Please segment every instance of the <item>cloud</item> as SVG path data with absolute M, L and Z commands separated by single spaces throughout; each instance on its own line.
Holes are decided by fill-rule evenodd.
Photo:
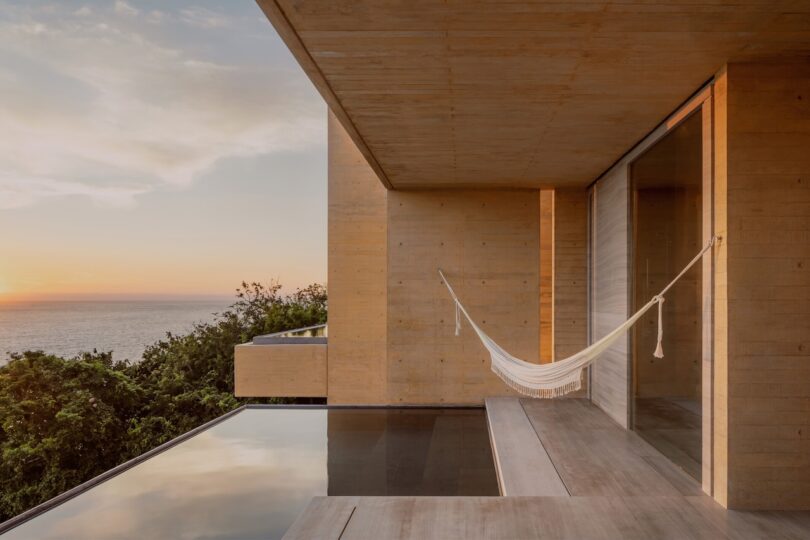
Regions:
M 123 16 L 116 17 L 100 9 L 38 9 L 23 5 L 0 10 L 0 126 L 4 141 L 0 148 L 0 209 L 27 206 L 49 199 L 71 196 L 86 197 L 101 205 L 125 206 L 135 204 L 139 196 L 156 190 L 185 188 L 223 158 L 301 151 L 322 146 L 325 136 L 325 106 L 293 62 L 244 58 L 245 43 L 235 43 L 249 34 L 241 25 L 257 23 L 253 18 L 244 19 L 193 8 L 134 17 L 136 10 L 121 0 L 112 9 Z M 277 51 L 282 45 L 267 22 L 265 36 L 251 36 L 253 46 Z M 216 47 L 206 48 L 199 44 L 211 41 L 211 28 L 230 26 L 216 37 Z
M 146 17 L 148 21 L 155 24 L 159 24 L 163 22 L 167 17 L 166 13 L 160 10 L 151 10 Z
M 225 27 L 230 24 L 229 18 L 219 13 L 214 12 L 208 9 L 200 7 L 192 7 L 180 10 L 180 20 L 189 25 L 205 29 Z
M 135 8 L 126 2 L 122 0 L 115 0 L 114 8 L 117 13 L 129 16 L 136 16 L 139 14 L 139 10 Z
M 11 176 L 0 176 L 0 210 L 28 206 L 47 198 L 55 198 L 69 196 L 85 196 L 100 204 L 107 206 L 126 207 L 134 204 L 136 196 L 148 192 L 147 188 L 134 185 L 130 186 L 113 184 L 100 186 L 81 182 L 69 181 L 62 179 L 26 177 L 18 178 Z

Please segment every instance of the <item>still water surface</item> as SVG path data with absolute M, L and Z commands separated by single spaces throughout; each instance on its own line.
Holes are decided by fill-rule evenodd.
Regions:
M 483 409 L 247 409 L 203 432 L 101 484 L 5 534 L 2 540 L 37 539 L 87 540 L 108 539 L 259 539 L 280 538 L 314 495 L 499 495 Z

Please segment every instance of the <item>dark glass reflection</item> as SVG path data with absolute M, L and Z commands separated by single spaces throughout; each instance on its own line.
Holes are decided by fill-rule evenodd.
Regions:
M 499 495 L 484 412 L 480 410 L 420 409 L 367 410 L 333 410 L 329 412 L 328 431 L 328 495 L 420 496 L 425 495 Z
M 2 539 L 197 539 L 257 539 L 280 538 L 314 495 L 498 495 L 497 487 L 483 410 L 432 409 L 248 409 L 233 417 L 10 531 Z

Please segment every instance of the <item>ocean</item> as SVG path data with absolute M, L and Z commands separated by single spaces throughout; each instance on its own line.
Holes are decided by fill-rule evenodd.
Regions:
M 7 361 L 9 352 L 20 352 L 24 350 L 43 350 L 48 353 L 66 356 L 72 356 L 84 351 L 113 351 L 113 358 L 117 360 L 128 359 L 134 361 L 140 360 L 145 347 L 164 337 L 166 332 L 183 333 L 191 330 L 194 323 L 212 321 L 215 313 L 223 311 L 231 304 L 231 300 L 224 299 L 220 301 L 200 300 L 164 301 L 160 300 L 126 301 L 88 301 L 22 302 L 0 303 L 0 365 Z

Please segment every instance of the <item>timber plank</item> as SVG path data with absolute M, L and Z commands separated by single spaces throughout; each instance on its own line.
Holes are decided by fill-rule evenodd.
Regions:
M 290 540 L 305 539 L 310 540 L 337 540 L 354 512 L 359 498 L 355 497 L 314 497 L 299 517 L 285 534 L 283 540 Z
M 319 515 L 305 515 L 298 520 L 325 525 L 330 522 L 334 529 L 331 536 L 291 536 L 301 530 L 298 521 L 285 538 L 325 538 L 390 540 L 463 538 L 469 540 L 530 538 L 564 540 L 646 540 L 651 538 L 675 540 L 694 539 L 796 540 L 807 538 L 810 533 L 810 512 L 739 512 L 727 511 L 706 497 L 644 497 L 364 497 L 356 498 L 330 497 L 331 505 L 313 505 L 307 510 Z M 330 517 L 336 508 L 356 508 L 347 525 Z
M 663 469 L 659 462 L 647 458 L 661 455 L 634 432 L 624 430 L 593 405 L 583 399 L 549 400 L 522 399 L 522 404 L 528 418 L 535 429 L 547 453 L 572 496 L 601 496 L 624 497 L 652 495 L 673 497 L 699 489 L 699 485 L 684 472 L 676 468 Z

